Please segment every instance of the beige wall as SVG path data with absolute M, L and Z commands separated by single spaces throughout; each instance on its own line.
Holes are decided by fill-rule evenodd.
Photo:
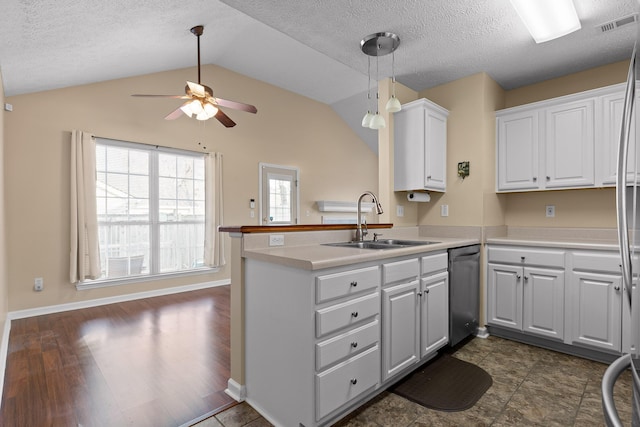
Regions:
M 418 209 L 418 225 L 471 226 L 502 225 L 504 221 L 504 211 L 505 207 L 503 197 L 495 195 L 495 110 L 504 104 L 504 91 L 485 73 L 480 73 L 423 91 L 418 96 L 427 98 L 449 110 L 447 148 L 447 190 L 445 194 L 431 192 L 431 203 L 421 203 Z M 457 176 L 457 163 L 463 161 L 470 161 L 470 176 L 463 180 Z M 449 217 L 440 216 L 441 205 L 448 205 Z
M 5 115 L 10 114 L 4 111 L 4 105 L 5 101 L 2 76 L 0 69 L 0 331 L 4 330 L 4 326 L 8 309 L 8 287 L 7 262 L 6 236 L 5 231 L 5 169 L 4 165 L 5 141 Z
M 239 124 L 234 128 L 226 129 L 214 120 L 203 122 L 182 117 L 174 121 L 166 121 L 162 118 L 179 105 L 180 100 L 131 98 L 132 93 L 183 93 L 185 81 L 195 78 L 196 70 L 191 68 L 7 98 L 14 105 L 14 111 L 5 115 L 5 132 L 7 229 L 9 295 L 9 310 L 16 310 L 229 278 L 228 265 L 217 274 L 82 291 L 77 291 L 68 279 L 69 258 L 69 182 L 70 130 L 77 129 L 91 132 L 98 136 L 199 151 L 199 142 L 209 150 L 224 153 L 225 225 L 258 224 L 258 214 L 250 219 L 249 198 L 258 199 L 258 162 L 300 167 L 301 223 L 320 223 L 321 217 L 314 202 L 321 199 L 354 201 L 363 189 L 377 190 L 377 157 L 328 106 L 222 68 L 210 65 L 203 67 L 203 82 L 211 86 L 217 96 L 252 103 L 258 108 L 258 115 L 226 110 L 230 117 Z M 32 290 L 34 277 L 43 277 L 45 290 L 38 294 Z

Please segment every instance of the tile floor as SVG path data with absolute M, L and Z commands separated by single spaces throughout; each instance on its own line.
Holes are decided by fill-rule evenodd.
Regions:
M 441 412 L 428 409 L 386 391 L 336 424 L 341 427 L 372 426 L 407 427 L 440 426 L 604 426 L 604 420 L 601 407 L 600 383 L 607 365 L 495 337 L 484 339 L 475 338 L 454 353 L 455 357 L 471 362 L 485 369 L 493 377 L 493 384 L 472 409 L 460 412 Z M 246 403 L 242 403 L 199 423 L 196 427 L 259 427 L 271 425 Z M 614 393 L 616 404 L 624 425 L 631 425 L 631 375 L 626 371 L 618 380 Z

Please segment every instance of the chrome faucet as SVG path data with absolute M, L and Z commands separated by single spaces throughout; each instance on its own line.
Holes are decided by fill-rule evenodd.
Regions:
M 365 236 L 369 233 L 366 227 L 366 221 L 364 222 L 365 230 L 362 229 L 362 222 L 361 218 L 362 214 L 361 209 L 361 205 L 363 198 L 367 195 L 371 196 L 372 200 L 375 204 L 376 213 L 379 215 L 383 213 L 383 210 L 377 198 L 371 191 L 366 191 L 359 196 L 357 204 L 357 227 L 354 241 L 363 241 Z

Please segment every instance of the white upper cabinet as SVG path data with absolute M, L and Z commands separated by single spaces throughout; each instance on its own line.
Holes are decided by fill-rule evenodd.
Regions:
M 546 165 L 545 188 L 564 188 L 590 186 L 594 186 L 594 106 L 595 100 L 590 99 L 551 107 L 545 110 L 545 129 Z
M 446 188 L 446 157 L 447 123 L 448 111 L 436 104 L 424 98 L 403 105 L 401 111 L 394 114 L 394 191 L 430 190 L 444 192 Z
M 624 96 L 624 85 L 616 85 L 502 110 L 496 112 L 497 163 L 496 180 L 497 191 L 529 191 L 595 187 L 615 185 L 615 172 L 617 168 L 617 153 Z M 629 166 L 633 167 L 635 153 L 630 151 Z
M 499 118 L 497 122 L 498 146 L 498 190 L 504 190 L 538 189 L 538 169 L 539 165 L 538 152 L 538 111 L 534 110 L 514 114 Z

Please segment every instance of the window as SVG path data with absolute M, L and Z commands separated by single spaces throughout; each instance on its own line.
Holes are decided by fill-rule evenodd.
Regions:
M 260 200 L 261 218 L 260 223 L 265 225 L 269 224 L 274 225 L 298 224 L 298 169 L 294 168 L 260 163 L 260 188 L 261 196 Z
M 181 272 L 204 267 L 205 191 L 204 154 L 97 138 L 96 161 L 97 174 L 96 191 L 102 279 Z

